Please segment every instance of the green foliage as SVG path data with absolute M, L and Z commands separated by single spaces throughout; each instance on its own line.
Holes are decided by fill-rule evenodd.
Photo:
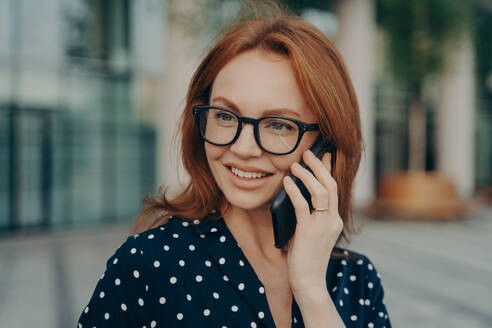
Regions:
M 474 0 L 414 0 L 410 1 L 404 0 L 377 0 L 377 15 L 379 25 L 388 37 L 389 59 L 397 80 L 401 81 L 412 93 L 420 93 L 424 81 L 426 77 L 438 71 L 442 65 L 445 51 L 452 51 L 452 48 L 448 48 L 450 41 L 457 40 L 461 34 L 471 23 L 471 10 L 474 4 Z
M 475 11 L 474 19 L 476 27 L 475 47 L 477 56 L 476 58 L 476 62 L 478 77 L 478 86 L 481 97 L 492 100 L 492 86 L 487 85 L 490 81 L 488 83 L 487 79 L 491 79 L 492 73 L 492 10 L 485 10 L 484 9 Z M 488 109 L 492 112 L 492 108 Z

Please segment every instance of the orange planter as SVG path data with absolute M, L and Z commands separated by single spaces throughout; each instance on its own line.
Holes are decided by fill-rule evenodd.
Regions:
M 389 218 L 430 219 L 449 219 L 461 217 L 465 214 L 465 208 L 464 204 L 460 199 L 451 180 L 435 172 L 409 172 L 386 176 L 382 181 L 378 197 L 370 207 L 368 212 L 370 216 Z

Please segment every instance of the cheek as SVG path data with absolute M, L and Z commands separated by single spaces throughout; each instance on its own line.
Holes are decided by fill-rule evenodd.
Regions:
M 283 173 L 283 175 L 289 175 L 290 173 L 290 167 L 293 162 L 300 162 L 302 153 L 297 151 L 293 153 L 288 155 L 280 156 L 276 158 L 272 158 L 272 162 L 276 169 L 278 171 Z
M 212 145 L 205 143 L 205 152 L 208 164 L 212 172 L 215 174 L 214 172 L 216 167 L 216 163 L 215 161 L 219 159 L 223 153 L 224 151 L 224 147 L 220 147 Z

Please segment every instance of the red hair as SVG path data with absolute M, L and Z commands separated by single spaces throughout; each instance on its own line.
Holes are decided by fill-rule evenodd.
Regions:
M 227 205 L 225 199 L 215 181 L 206 160 L 204 143 L 197 130 L 191 108 L 196 105 L 208 104 L 213 83 L 220 70 L 236 56 L 246 51 L 255 49 L 285 55 L 291 62 L 297 82 L 309 108 L 317 117 L 321 132 L 325 138 L 337 146 L 336 165 L 331 172 L 338 185 L 339 213 L 344 223 L 344 229 L 340 237 L 347 239 L 354 229 L 350 210 L 352 184 L 358 168 L 363 147 L 358 106 L 353 86 L 340 54 L 328 38 L 313 26 L 303 21 L 299 17 L 278 12 L 258 16 L 230 25 L 216 45 L 209 51 L 195 72 L 188 89 L 186 103 L 180 122 L 182 161 L 190 177 L 190 181 L 183 191 L 171 199 L 166 196 L 166 188 L 161 188 L 157 195 L 146 198 L 142 212 L 134 224 L 131 232 L 136 233 L 165 223 L 172 214 L 188 218 L 199 219 L 205 217 L 214 210 Z

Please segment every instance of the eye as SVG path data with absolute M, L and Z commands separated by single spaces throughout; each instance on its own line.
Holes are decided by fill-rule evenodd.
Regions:
M 217 112 L 214 114 L 214 118 L 219 121 L 226 122 L 230 122 L 235 121 L 235 117 L 231 114 L 227 112 L 223 111 L 221 112 Z
M 272 119 L 265 122 L 264 127 L 272 132 L 279 133 L 286 133 L 293 132 L 297 131 L 297 126 L 291 122 L 286 120 L 276 119 Z

